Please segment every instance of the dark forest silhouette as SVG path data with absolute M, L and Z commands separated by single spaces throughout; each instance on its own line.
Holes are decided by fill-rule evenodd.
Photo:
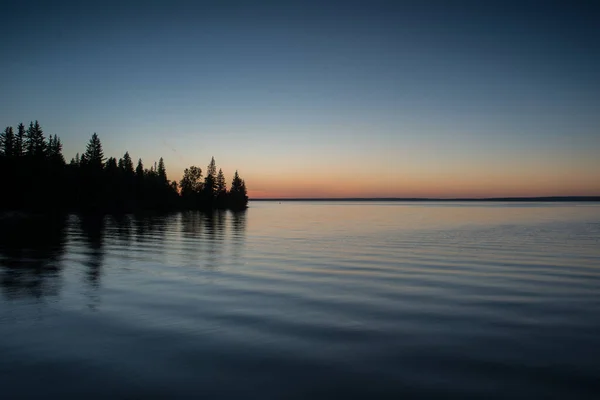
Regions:
M 0 135 L 0 167 L 2 194 L 0 198 L 0 210 L 24 210 L 48 213 L 62 211 L 101 212 L 167 211 L 181 209 L 209 211 L 216 209 L 242 210 L 247 208 L 248 198 L 245 183 L 236 170 L 228 191 L 223 171 L 217 169 L 214 158 L 209 163 L 204 178 L 202 169 L 193 165 L 186 169 L 180 183 L 168 180 L 163 158 L 148 169 L 139 158 L 136 168 L 128 151 L 119 159 L 105 157 L 99 137 L 94 133 L 81 156 L 77 154 L 67 165 L 62 152 L 61 140 L 55 134 L 46 138 L 39 123 L 35 121 L 26 128 L 21 122 L 15 132 L 12 127 L 7 127 Z

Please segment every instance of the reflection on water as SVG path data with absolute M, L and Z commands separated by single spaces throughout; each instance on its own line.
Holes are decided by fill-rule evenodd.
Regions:
M 51 219 L 1 220 L 0 231 L 0 384 L 4 397 L 93 398 L 188 398 L 192 397 L 331 398 L 597 398 L 600 364 L 600 204 L 463 204 L 339 203 L 255 203 L 247 212 L 183 213 L 147 216 L 68 217 Z
M 101 285 L 106 253 L 105 241 L 113 241 L 112 250 L 116 248 L 130 252 L 141 252 L 145 249 L 159 252 L 167 248 L 164 244 L 167 234 L 176 236 L 179 226 L 181 235 L 194 243 L 184 250 L 196 261 L 203 257 L 207 260 L 206 267 L 218 267 L 218 255 L 222 251 L 222 247 L 212 242 L 224 239 L 228 224 L 234 242 L 243 237 L 245 226 L 245 212 L 218 211 L 213 213 L 188 212 L 180 214 L 142 216 L 136 215 L 104 216 L 63 216 L 50 218 L 34 217 L 3 221 L 0 230 L 0 285 L 5 298 L 12 299 L 31 297 L 41 300 L 46 296 L 59 296 L 61 276 L 64 265 L 63 257 L 68 239 L 82 257 L 79 262 L 84 268 L 84 282 L 92 289 L 98 289 Z M 132 247 L 134 243 L 139 247 Z
M 65 218 L 46 218 L 42 219 L 28 219 L 21 221 L 8 221 L 0 230 L 0 256 L 1 276 L 0 281 L 2 292 L 7 299 L 16 299 L 29 296 L 39 299 L 49 296 L 57 296 L 60 289 L 60 276 L 62 268 L 62 256 L 64 252 L 65 238 Z
M 104 217 L 96 217 L 84 216 L 79 219 L 81 236 L 85 239 L 87 257 L 83 264 L 86 268 L 86 279 L 90 286 L 95 287 L 99 286 L 104 256 L 104 250 L 103 245 L 105 225 L 104 221 Z

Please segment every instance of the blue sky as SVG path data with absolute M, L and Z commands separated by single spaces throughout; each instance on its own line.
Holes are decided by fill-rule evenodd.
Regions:
M 184 167 L 194 164 L 204 168 L 213 155 L 229 177 L 238 168 L 254 196 L 412 196 L 590 194 L 600 194 L 600 47 L 599 8 L 593 1 L 448 1 L 244 2 L 240 1 L 158 2 L 8 2 L 2 4 L 4 39 L 0 43 L 2 49 L 0 119 L 5 126 L 38 119 L 47 132 L 61 136 L 67 159 L 83 149 L 92 132 L 99 133 L 107 155 L 120 156 L 125 150 L 149 164 L 163 155 L 170 177 L 178 180 Z

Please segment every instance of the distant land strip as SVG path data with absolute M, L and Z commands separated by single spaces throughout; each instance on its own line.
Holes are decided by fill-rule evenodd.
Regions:
M 482 198 L 394 198 L 386 198 L 382 197 L 368 198 L 360 198 L 356 197 L 350 198 L 252 198 L 251 201 L 340 201 L 347 202 L 372 201 L 411 202 L 600 202 L 600 196 L 550 196 L 548 197 L 504 197 Z

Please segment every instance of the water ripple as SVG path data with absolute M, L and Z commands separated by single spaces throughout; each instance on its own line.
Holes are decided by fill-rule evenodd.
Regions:
M 33 221 L 24 235 L 6 226 L 0 241 L 0 336 L 0 382 L 5 390 L 19 390 L 23 396 L 55 395 L 63 398 L 68 393 L 89 397 L 184 397 L 193 394 L 238 398 L 254 392 L 265 398 L 348 397 L 380 397 L 595 398 L 600 369 L 600 205 L 579 206 L 462 204 L 413 204 L 367 203 L 358 205 L 311 203 L 258 203 L 244 213 L 184 214 L 90 218 L 71 216 L 55 221 Z

